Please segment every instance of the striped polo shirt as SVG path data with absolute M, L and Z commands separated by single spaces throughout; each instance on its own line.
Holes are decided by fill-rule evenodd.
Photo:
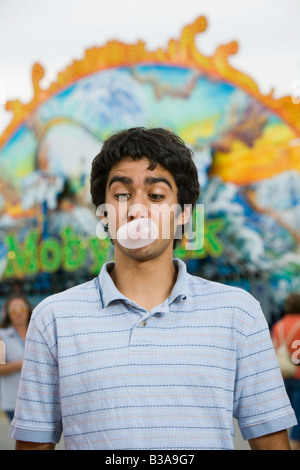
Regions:
M 189 275 L 183 261 L 174 259 L 179 273 L 170 297 L 149 312 L 118 292 L 109 274 L 112 264 L 107 262 L 96 279 L 44 299 L 34 310 L 28 332 L 15 416 L 11 426 L 11 437 L 20 440 L 36 442 L 58 442 L 63 432 L 66 449 L 234 449 L 233 417 L 237 418 L 243 437 L 249 439 L 288 428 L 297 423 L 287 395 L 270 338 L 268 326 L 258 302 L 245 291 Z

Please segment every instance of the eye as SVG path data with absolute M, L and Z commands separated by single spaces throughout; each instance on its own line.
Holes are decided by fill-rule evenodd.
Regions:
M 159 201 L 163 199 L 164 199 L 165 196 L 160 194 L 149 194 L 149 198 L 155 201 Z
M 130 196 L 130 194 L 128 193 L 117 193 L 119 194 L 115 194 L 114 197 L 118 200 L 122 202 L 122 201 L 126 201 Z

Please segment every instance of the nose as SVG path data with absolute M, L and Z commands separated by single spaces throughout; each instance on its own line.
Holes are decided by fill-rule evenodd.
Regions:
M 140 203 L 134 203 L 129 207 L 128 214 L 128 220 L 131 221 L 135 219 L 145 217 L 143 218 L 148 218 L 148 209 L 144 204 Z

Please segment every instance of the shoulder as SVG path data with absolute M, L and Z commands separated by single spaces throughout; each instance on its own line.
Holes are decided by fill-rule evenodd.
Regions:
M 217 282 L 207 280 L 200 277 L 189 275 L 189 291 L 192 302 L 198 305 L 201 310 L 205 310 L 220 317 L 226 318 L 228 323 L 232 325 L 238 325 L 245 333 L 257 319 L 265 319 L 259 303 L 250 293 L 240 288 Z
M 6 340 L 15 336 L 16 335 L 15 332 L 14 328 L 11 326 L 10 326 L 6 328 L 0 328 L 0 339 L 5 340 Z
M 94 278 L 93 280 L 87 282 L 70 288 L 64 291 L 49 296 L 40 302 L 33 311 L 31 319 L 37 322 L 43 318 L 52 319 L 59 317 L 61 315 L 68 315 L 72 314 L 73 310 L 79 308 L 84 312 L 85 309 L 89 309 L 93 304 L 96 305 L 100 300 L 98 278 Z
M 211 298 L 215 303 L 219 303 L 224 305 L 233 306 L 256 308 L 259 306 L 259 302 L 248 292 L 243 289 L 225 284 L 204 279 L 197 276 L 189 275 L 189 284 L 191 295 L 200 298 L 203 300 Z
M 299 329 L 300 327 L 300 315 L 292 314 L 285 314 L 284 316 L 273 325 L 273 331 L 277 333 L 280 328 L 284 328 L 284 330 L 288 330 L 299 324 Z

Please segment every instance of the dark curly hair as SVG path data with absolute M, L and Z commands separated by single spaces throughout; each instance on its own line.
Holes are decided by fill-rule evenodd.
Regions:
M 100 152 L 93 160 L 90 181 L 90 189 L 93 204 L 97 207 L 105 203 L 105 195 L 108 175 L 113 166 L 117 164 L 122 158 L 129 156 L 134 160 L 139 160 L 146 157 L 150 160 L 149 170 L 154 169 L 158 163 L 171 173 L 177 186 L 178 196 L 178 203 L 183 209 L 185 204 L 191 204 L 193 208 L 200 194 L 200 191 L 197 169 L 194 163 L 192 151 L 185 145 L 182 139 L 170 131 L 165 129 L 159 128 L 147 129 L 143 127 L 134 128 L 123 130 L 113 135 L 105 141 Z

